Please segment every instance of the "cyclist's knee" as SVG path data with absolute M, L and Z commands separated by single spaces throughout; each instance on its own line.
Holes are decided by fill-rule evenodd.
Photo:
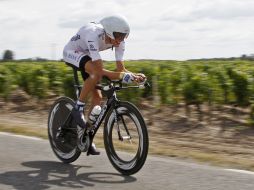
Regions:
M 103 73 L 103 65 L 101 61 L 93 61 L 95 62 L 89 61 L 86 65 L 85 69 L 89 74 L 91 78 L 97 81 L 97 82 L 101 80 Z
M 90 74 L 90 77 L 97 82 L 99 82 L 101 80 L 102 76 L 102 75 L 103 74 L 94 72 Z

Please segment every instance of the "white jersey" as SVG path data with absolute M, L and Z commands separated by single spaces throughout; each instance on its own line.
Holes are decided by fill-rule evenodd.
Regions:
M 101 59 L 99 52 L 108 49 L 112 48 L 112 44 L 106 44 L 105 41 L 105 32 L 102 25 L 97 23 L 89 23 L 80 29 L 75 36 L 73 36 L 64 48 L 63 57 L 66 62 L 70 62 L 75 65 L 78 66 L 80 60 L 83 56 L 87 55 L 91 57 L 92 61 L 99 60 Z M 125 43 L 123 40 L 118 47 L 115 47 L 115 55 L 116 61 L 123 61 L 123 57 L 125 48 Z

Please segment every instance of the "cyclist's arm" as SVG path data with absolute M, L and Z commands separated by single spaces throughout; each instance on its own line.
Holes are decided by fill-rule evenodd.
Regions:
M 116 65 L 116 71 L 121 72 L 128 72 L 130 73 L 130 71 L 128 71 L 125 67 L 123 59 L 125 48 L 125 43 L 124 41 L 120 43 L 119 47 L 115 47 L 115 51 Z
M 128 82 L 124 81 L 126 82 L 124 83 L 130 83 L 131 81 L 129 79 L 138 83 L 142 82 L 146 80 L 146 76 L 145 75 L 140 73 L 136 74 L 130 72 L 126 70 L 121 72 L 116 71 L 118 72 L 110 71 L 105 69 L 104 68 L 102 72 L 103 76 L 107 76 L 109 79 L 114 80 L 124 80 L 125 76 L 128 75 L 129 75 L 128 80 L 127 80 Z
M 119 72 L 131 72 L 126 69 L 123 61 L 116 61 L 116 71 Z
M 94 72 L 95 72 L 102 76 L 105 76 L 112 80 L 117 80 L 122 79 L 123 73 L 123 72 L 118 71 L 116 72 L 110 71 L 103 68 L 103 65 L 101 57 L 99 53 L 99 46 L 97 38 L 95 37 L 91 34 L 86 38 L 86 43 L 88 47 L 91 59 L 92 59 L 92 64 L 86 66 L 86 71 L 90 74 Z M 121 58 L 123 56 L 120 56 L 120 60 Z M 118 64 L 121 65 L 123 64 Z M 119 53 L 118 55 L 120 55 Z
M 104 68 L 103 67 L 103 63 L 101 59 L 96 60 L 92 61 L 92 64 L 87 64 L 86 67 L 86 72 L 88 72 L 92 78 L 93 73 L 96 73 L 100 75 L 98 76 L 105 76 L 112 80 L 118 80 L 122 79 L 123 73 L 124 72 L 118 72 L 110 71 Z

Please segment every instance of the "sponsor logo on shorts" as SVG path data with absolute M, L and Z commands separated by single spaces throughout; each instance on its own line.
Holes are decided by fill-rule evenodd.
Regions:
M 77 60 L 77 56 L 76 56 L 72 54 L 68 54 L 68 58 L 76 61 Z

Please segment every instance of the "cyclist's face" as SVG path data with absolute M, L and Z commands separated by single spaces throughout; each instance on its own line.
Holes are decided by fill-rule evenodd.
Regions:
M 123 40 L 124 42 L 124 37 L 123 39 L 119 38 L 115 38 L 117 39 L 111 39 L 111 41 L 112 45 L 118 47 Z

